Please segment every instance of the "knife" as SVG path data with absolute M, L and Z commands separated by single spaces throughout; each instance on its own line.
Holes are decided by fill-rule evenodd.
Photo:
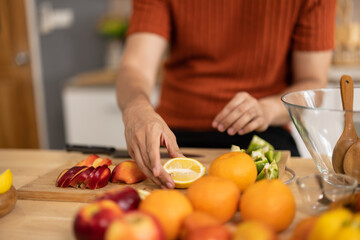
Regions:
M 80 152 L 86 154 L 103 154 L 111 156 L 115 158 L 131 158 L 131 156 L 129 155 L 127 150 L 123 149 L 117 149 L 113 147 L 99 146 L 86 145 L 82 145 L 66 144 L 65 147 L 66 151 L 70 152 L 74 151 L 76 152 Z M 169 154 L 166 152 L 160 152 L 160 158 L 170 158 Z M 186 154 L 184 153 L 185 156 L 190 158 L 201 157 L 203 157 L 201 155 L 191 154 Z

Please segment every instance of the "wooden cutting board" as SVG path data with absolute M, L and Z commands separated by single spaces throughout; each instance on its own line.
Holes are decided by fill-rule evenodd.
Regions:
M 126 186 L 130 186 L 136 189 L 151 191 L 155 189 L 159 189 L 160 188 L 148 179 L 142 182 L 134 184 L 128 184 L 110 183 L 106 186 L 102 188 L 92 190 L 88 189 L 60 188 L 55 186 L 56 180 L 59 174 L 65 169 L 73 166 L 82 159 L 78 161 L 68 163 L 59 168 L 49 172 L 41 176 L 37 179 L 17 190 L 18 199 L 35 200 L 57 201 L 72 202 L 89 202 L 93 201 L 95 197 L 109 190 L 117 188 L 121 188 Z M 285 182 L 291 178 L 288 172 L 285 171 L 285 165 L 290 157 L 290 151 L 282 151 L 282 157 L 279 163 L 280 179 Z M 223 150 L 214 150 L 208 152 L 206 156 L 197 158 L 196 159 L 203 163 L 203 164 L 207 171 L 211 162 L 218 156 L 226 152 Z M 112 159 L 114 165 L 129 159 Z M 162 159 L 162 165 L 169 159 Z M 181 191 L 185 192 L 186 190 L 182 189 Z

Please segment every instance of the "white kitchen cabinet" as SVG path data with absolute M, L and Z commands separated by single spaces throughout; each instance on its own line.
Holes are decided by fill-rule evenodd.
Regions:
M 70 84 L 64 88 L 62 96 L 63 98 L 63 104 L 65 128 L 65 135 L 66 143 L 79 144 L 109 146 L 121 148 L 126 148 L 126 143 L 124 133 L 124 126 L 122 120 L 122 114 L 117 105 L 115 88 L 113 85 L 85 86 L 74 86 Z M 157 102 L 159 91 L 158 86 L 154 91 L 152 98 L 152 102 L 155 106 Z

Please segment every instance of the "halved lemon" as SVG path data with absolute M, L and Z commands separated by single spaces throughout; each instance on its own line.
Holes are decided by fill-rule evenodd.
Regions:
M 10 170 L 11 169 L 8 169 L 0 175 L 0 194 L 2 194 L 6 192 L 11 188 L 13 180 L 13 176 Z
M 164 164 L 164 168 L 170 175 L 174 181 L 175 185 L 175 188 L 186 188 L 190 186 L 193 182 L 202 177 L 205 173 L 205 167 L 198 161 L 191 158 L 179 157 L 177 158 L 173 158 L 169 160 Z
M 150 192 L 146 190 L 138 189 L 137 190 L 137 191 L 139 195 L 141 200 L 144 200 L 149 194 L 150 196 Z

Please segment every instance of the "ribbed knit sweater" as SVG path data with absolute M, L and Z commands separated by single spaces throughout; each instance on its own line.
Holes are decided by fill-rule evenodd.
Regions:
M 332 49 L 334 44 L 334 29 L 336 0 L 134 0 L 132 13 L 128 35 L 138 32 L 148 32 L 157 34 L 168 40 L 170 45 L 170 54 L 164 67 L 164 75 L 160 103 L 157 110 L 171 128 L 194 130 L 212 130 L 211 123 L 216 116 L 238 91 L 246 91 L 256 98 L 261 98 L 275 94 L 279 94 L 292 83 L 291 66 L 291 54 L 293 50 L 306 51 L 318 51 Z

